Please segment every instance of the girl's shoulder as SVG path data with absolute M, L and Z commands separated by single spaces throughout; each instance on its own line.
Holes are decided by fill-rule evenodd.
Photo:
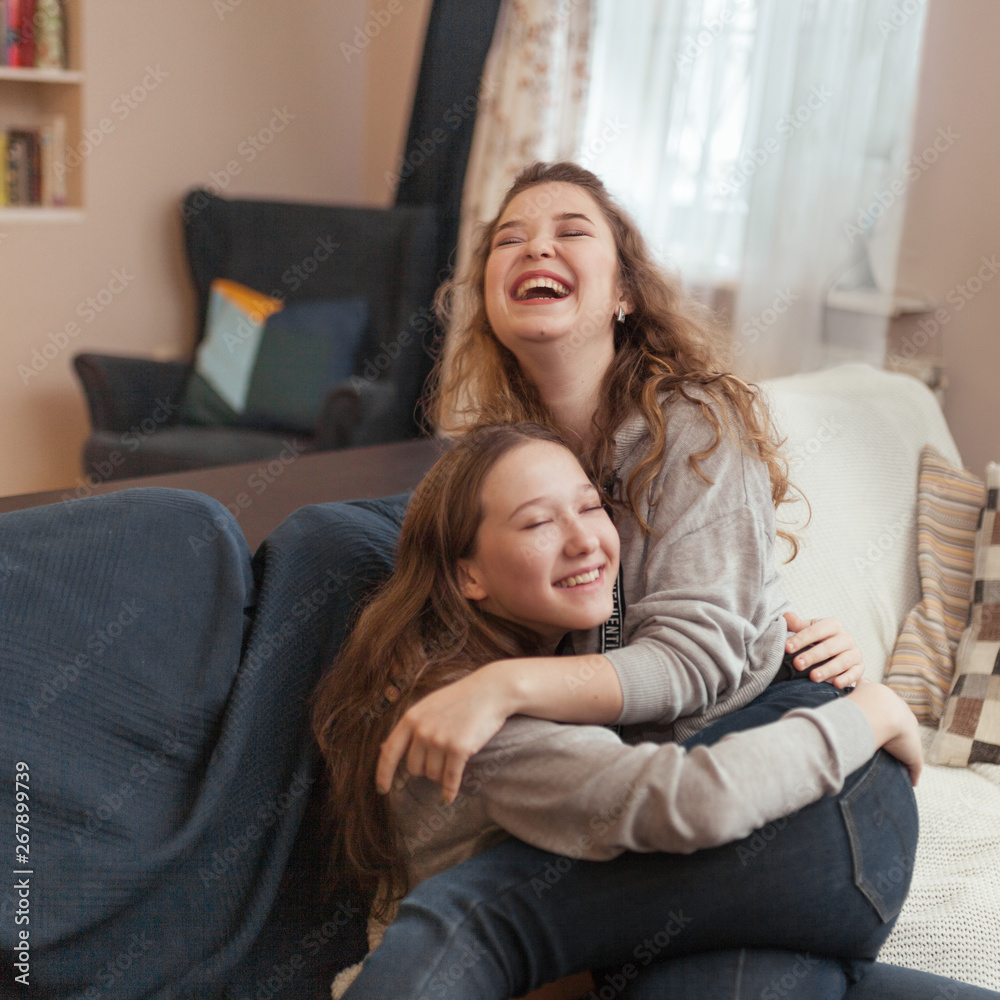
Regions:
M 717 437 L 717 429 L 736 428 L 740 426 L 737 415 L 731 405 L 716 398 L 698 383 L 685 385 L 684 392 L 674 388 L 661 393 L 658 398 L 660 411 L 665 425 L 665 452 L 687 449 L 687 455 L 712 446 Z M 619 468 L 632 456 L 636 462 L 642 459 L 656 435 L 642 411 L 636 408 L 626 418 L 615 433 L 616 464 Z

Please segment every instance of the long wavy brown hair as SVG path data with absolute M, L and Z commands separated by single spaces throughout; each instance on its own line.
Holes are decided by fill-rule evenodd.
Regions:
M 688 459 L 696 474 L 708 481 L 699 464 L 716 450 L 724 432 L 767 465 L 775 507 L 794 499 L 780 441 L 758 388 L 730 373 L 728 341 L 712 314 L 654 261 L 636 225 L 593 173 L 571 162 L 534 163 L 522 170 L 505 196 L 495 217 L 480 227 L 467 267 L 439 289 L 435 307 L 448 336 L 429 383 L 424 408 L 433 426 L 448 434 L 462 433 L 471 426 L 528 420 L 555 426 L 533 383 L 523 374 L 513 353 L 498 340 L 487 317 L 484 296 L 485 270 L 497 226 L 513 198 L 532 187 L 553 182 L 571 183 L 585 190 L 599 206 L 615 238 L 623 296 L 633 307 L 622 323 L 614 323 L 615 353 L 600 390 L 601 404 L 593 417 L 596 445 L 579 459 L 598 484 L 603 485 L 614 468 L 614 434 L 626 419 L 638 410 L 648 427 L 650 443 L 646 454 L 633 470 L 616 502 L 632 513 L 647 534 L 650 528 L 640 513 L 639 500 L 662 468 L 668 425 L 661 400 L 672 393 L 698 404 L 715 433 L 713 444 Z M 798 547 L 793 534 L 778 530 L 791 545 L 793 559 Z
M 334 880 L 350 875 L 362 891 L 375 894 L 377 911 L 382 914 L 408 890 L 404 850 L 393 827 L 386 797 L 374 794 L 375 771 L 381 744 L 405 710 L 421 697 L 494 660 L 539 653 L 541 643 L 536 633 L 480 609 L 462 594 L 457 569 L 459 559 L 474 557 L 477 532 L 482 519 L 482 482 L 497 462 L 514 448 L 538 440 L 565 444 L 551 429 L 528 423 L 477 427 L 439 459 L 414 491 L 401 527 L 394 572 L 364 607 L 341 651 L 321 681 L 313 699 L 312 727 L 328 769 L 330 790 L 329 812 L 335 817 L 331 874 Z

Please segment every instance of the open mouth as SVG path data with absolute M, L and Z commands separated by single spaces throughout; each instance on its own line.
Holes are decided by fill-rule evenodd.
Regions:
M 585 584 L 593 582 L 600 578 L 602 568 L 599 567 L 583 573 L 567 577 L 555 583 L 554 586 L 565 589 L 570 589 Z
M 567 297 L 572 289 L 558 279 L 538 276 L 528 276 L 521 281 L 512 294 L 513 299 L 520 302 L 550 299 L 561 299 Z

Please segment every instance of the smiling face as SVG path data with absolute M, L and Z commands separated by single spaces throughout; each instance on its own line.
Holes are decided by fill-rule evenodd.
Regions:
M 631 311 L 621 289 L 617 249 L 613 233 L 599 205 L 584 188 L 561 181 L 536 184 L 515 196 L 500 217 L 491 242 L 485 271 L 484 294 L 487 317 L 497 338 L 521 360 L 536 344 L 570 338 L 575 349 L 587 345 L 610 358 L 614 349 L 614 318 L 620 305 Z
M 569 449 L 548 441 L 530 441 L 506 453 L 484 478 L 481 494 L 482 519 L 477 532 L 473 556 L 459 560 L 459 579 L 463 595 L 494 614 L 532 629 L 553 647 L 567 631 L 592 628 L 611 617 L 613 587 L 618 573 L 619 536 L 601 504 L 598 493 Z

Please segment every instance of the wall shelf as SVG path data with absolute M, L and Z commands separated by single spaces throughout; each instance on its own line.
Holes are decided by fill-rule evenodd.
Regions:
M 0 66 L 0 129 L 41 129 L 60 119 L 65 122 L 65 154 L 79 150 L 83 133 L 83 92 L 85 77 L 82 66 L 82 0 L 65 0 L 66 31 L 68 44 L 68 69 Z M 17 205 L 0 207 L 0 223 L 21 222 L 77 221 L 83 217 L 84 197 L 83 172 L 86 164 L 78 162 L 65 169 L 64 179 L 66 189 L 65 204 L 57 206 Z

